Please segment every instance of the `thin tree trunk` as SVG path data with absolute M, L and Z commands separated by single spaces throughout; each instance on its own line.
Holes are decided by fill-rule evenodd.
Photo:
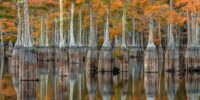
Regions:
M 59 47 L 64 47 L 65 45 L 64 35 L 63 30 L 63 0 L 60 0 L 60 42 Z
M 153 20 L 153 14 L 151 12 L 150 16 L 150 20 L 149 33 L 149 39 L 148 43 L 147 48 L 155 47 L 153 39 L 153 23 L 154 25 Z
M 75 46 L 74 35 L 74 31 L 73 29 L 74 25 L 73 24 L 74 20 L 73 22 L 74 18 L 74 6 L 75 2 L 76 1 L 72 0 L 71 5 L 71 11 L 70 24 L 70 41 L 69 46 L 71 47 Z
M 103 47 L 111 47 L 110 41 L 109 38 L 109 28 L 110 22 L 109 24 L 110 14 L 110 0 L 108 0 L 108 6 L 107 13 L 106 26 L 106 32 L 104 33 L 106 33 L 104 37 L 104 40 Z
M 187 47 L 188 49 L 191 45 L 191 34 L 190 21 L 190 17 L 189 8 L 187 8 L 187 30 L 188 38 L 187 42 L 188 40 Z
M 133 16 L 132 21 L 132 26 L 133 30 L 132 39 L 132 46 L 136 46 L 136 42 L 135 39 L 136 41 L 135 34 L 136 36 L 135 27 L 135 18 Z
M 79 45 L 81 48 L 82 44 L 82 10 L 80 10 L 79 17 Z
M 125 38 L 126 30 L 126 0 L 124 0 L 124 7 L 123 11 L 122 24 L 122 47 L 125 48 L 126 48 L 126 42 Z
M 53 29 L 52 34 L 52 41 L 51 39 L 52 43 L 51 41 L 52 44 L 51 44 L 54 48 L 56 45 L 57 39 L 56 32 L 57 34 L 56 29 L 56 19 L 53 20 L 52 29 Z
M 44 17 L 42 15 L 41 20 L 41 26 L 40 35 L 39 46 L 42 46 L 40 47 L 44 46 Z
M 172 5 L 173 7 L 173 0 L 170 0 L 170 27 L 168 41 L 168 48 L 174 48 L 174 43 L 175 45 L 174 41 L 173 30 L 173 18 L 172 13 L 173 9 Z
M 96 47 L 96 43 L 95 34 L 94 27 L 93 14 L 93 0 L 90 0 L 90 36 L 89 40 L 90 38 L 89 43 L 89 47 Z
M 20 7 L 20 3 L 17 3 L 18 11 L 18 26 L 17 39 L 15 46 L 22 46 L 22 39 L 21 41 L 22 36 L 21 33 L 22 35 L 22 30 L 20 29 L 22 29 L 21 25 L 22 27 L 21 23 L 22 25 L 21 20 Z
M 161 38 L 162 40 L 161 31 L 161 27 L 159 22 L 159 29 L 158 27 L 159 31 L 158 29 L 159 37 L 159 46 L 162 47 L 162 43 L 160 42 L 162 42 Z
M 25 45 L 23 46 L 28 47 L 32 47 L 33 46 L 31 42 L 30 36 L 30 32 L 29 21 L 29 15 L 28 4 L 28 0 L 24 0 L 24 17 L 25 31 Z
M 48 33 L 48 15 L 47 13 L 46 20 L 46 31 L 45 42 L 45 46 L 48 47 L 49 46 Z

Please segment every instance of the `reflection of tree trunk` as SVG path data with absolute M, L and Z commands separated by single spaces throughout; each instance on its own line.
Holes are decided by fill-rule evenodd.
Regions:
M 112 86 L 113 84 L 112 73 L 107 72 L 109 73 L 99 74 L 98 75 L 98 79 L 99 83 L 102 83 L 98 85 L 100 86 L 99 87 L 103 100 L 110 100 L 110 98 L 112 94 Z
M 154 100 L 155 96 L 158 91 L 159 86 L 158 88 L 159 80 L 159 74 L 157 73 L 145 73 L 144 80 L 144 82 L 145 92 L 147 96 L 147 100 Z
M 26 49 L 25 49 L 23 53 L 22 60 L 22 66 L 19 66 L 19 72 L 20 86 L 19 84 L 20 90 L 20 99 L 23 100 L 32 99 L 36 99 L 36 84 L 38 79 L 37 78 L 37 70 L 36 55 L 34 54 L 33 53 L 32 49 L 28 49 L 30 48 Z
M 178 84 L 179 81 L 178 78 L 178 73 L 173 74 L 175 73 L 165 73 L 165 88 L 166 88 L 169 100 L 174 100 L 175 98 L 178 87 L 179 82 Z
M 126 97 L 128 93 L 127 89 L 128 91 L 128 72 L 124 72 L 120 73 L 119 79 L 120 77 L 120 82 L 119 83 L 123 84 L 121 86 L 121 90 L 120 88 L 121 92 L 121 100 L 126 100 Z
M 186 78 L 185 76 L 186 86 L 186 90 L 187 96 L 189 99 L 190 100 L 199 100 L 200 86 L 199 87 L 200 81 L 199 82 L 200 78 L 199 75 L 195 74 L 187 73 Z
M 96 92 L 97 78 L 97 74 L 94 74 L 88 71 L 87 73 L 86 71 L 86 77 L 87 87 L 89 95 L 89 100 L 95 100 Z
M 112 55 L 111 50 L 107 50 L 107 49 L 104 50 L 102 49 L 99 54 L 99 62 L 98 71 L 104 71 L 108 72 L 106 71 L 110 72 L 113 71 L 112 60 L 111 62 L 112 58 Z

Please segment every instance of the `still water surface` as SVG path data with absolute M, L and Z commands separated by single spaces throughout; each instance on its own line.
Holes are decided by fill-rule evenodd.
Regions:
M 163 54 L 158 60 L 159 72 L 144 72 L 144 54 L 142 49 L 126 50 L 121 51 L 118 56 L 119 51 L 113 50 L 101 50 L 80 48 L 72 49 L 39 48 L 35 49 L 22 49 L 5 50 L 6 52 L 0 55 L 0 66 L 1 70 L 0 85 L 0 100 L 70 100 L 200 100 L 200 74 L 197 72 L 168 72 L 163 70 L 167 67 L 164 58 L 162 58 Z M 179 68 L 184 68 L 186 62 L 184 56 L 179 60 L 175 60 Z M 200 66 L 200 63 L 194 62 L 196 66 Z M 180 53 L 180 56 L 185 54 Z

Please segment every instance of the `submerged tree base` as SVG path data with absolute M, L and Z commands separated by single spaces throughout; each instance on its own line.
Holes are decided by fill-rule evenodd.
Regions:
M 144 55 L 144 72 L 159 72 L 158 63 L 158 56 L 157 51 L 155 47 L 148 47 L 145 52 Z
M 175 49 L 167 49 L 165 55 L 165 71 L 174 72 L 179 72 L 181 68 L 180 69 L 179 58 L 179 49 L 177 48 L 173 48 Z

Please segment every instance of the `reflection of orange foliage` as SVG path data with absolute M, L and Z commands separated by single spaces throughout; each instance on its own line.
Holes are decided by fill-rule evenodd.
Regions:
M 0 82 L 1 86 L 0 84 L 1 88 L 0 86 L 0 99 L 3 95 L 3 97 L 9 97 L 14 99 L 15 97 L 16 99 L 16 91 L 15 91 L 13 86 L 12 83 L 11 77 L 7 75 L 6 74 Z

